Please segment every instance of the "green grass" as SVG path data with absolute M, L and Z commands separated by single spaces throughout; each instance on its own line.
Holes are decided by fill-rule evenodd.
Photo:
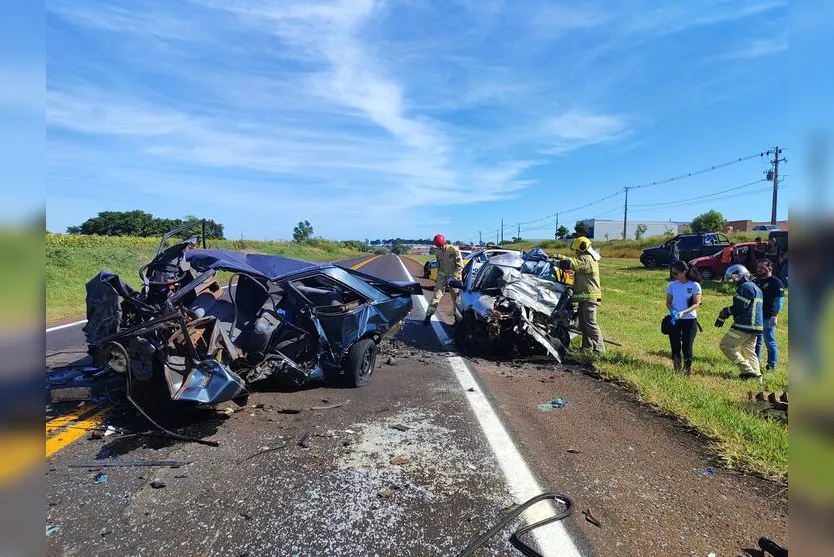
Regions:
M 142 286 L 137 271 L 154 256 L 159 238 L 76 236 L 60 234 L 47 234 L 45 239 L 46 249 L 46 321 L 85 315 L 85 283 L 103 269 L 110 269 L 135 288 Z M 346 248 L 337 242 L 315 239 L 307 243 L 250 241 L 246 240 L 217 240 L 208 242 L 208 247 L 213 248 L 249 251 L 312 261 L 332 261 L 366 254 Z
M 433 255 L 424 255 L 408 254 L 403 257 L 405 257 L 414 260 L 423 265 L 428 261 L 434 261 L 436 257 Z
M 0 228 L 0 272 L 6 279 L 2 289 L 0 289 L 0 331 L 22 330 L 39 322 L 42 318 L 40 311 L 43 303 L 43 287 L 44 281 L 43 266 L 43 238 L 41 232 L 27 229 Z
M 737 380 L 738 370 L 720 352 L 718 345 L 729 324 L 719 329 L 712 325 L 721 308 L 731 303 L 731 292 L 714 281 L 703 283 L 704 299 L 698 315 L 705 331 L 697 335 L 692 376 L 686 377 L 673 373 L 668 338 L 659 332 L 660 319 L 666 314 L 665 301 L 667 270 L 645 270 L 637 260 L 604 258 L 601 262 L 604 301 L 598 314 L 604 337 L 621 343 L 623 348 L 609 346 L 608 352 L 595 361 L 595 366 L 604 375 L 624 382 L 637 392 L 641 399 L 663 411 L 672 414 L 710 439 L 711 445 L 725 466 L 775 477 L 788 477 L 788 429 L 786 425 L 747 412 L 744 408 L 750 390 L 760 391 L 759 384 Z M 788 313 L 786 309 L 781 315 L 777 336 L 780 352 L 779 370 L 765 377 L 764 390 L 779 391 L 787 389 L 788 338 Z

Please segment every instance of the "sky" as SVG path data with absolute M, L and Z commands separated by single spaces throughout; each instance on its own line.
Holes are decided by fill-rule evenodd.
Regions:
M 439 232 L 458 240 L 494 239 L 503 219 L 507 238 L 521 230 L 523 238 L 551 238 L 558 222 L 569 226 L 583 218 L 622 219 L 623 188 L 667 179 L 779 147 L 784 147 L 778 218 L 787 218 L 797 164 L 791 165 L 792 140 L 785 83 L 790 61 L 788 8 L 785 0 L 654 0 L 567 2 L 550 1 L 438 0 L 265 1 L 261 0 L 96 1 L 46 0 L 46 193 L 48 230 L 60 232 L 104 210 L 144 210 L 162 217 L 204 216 L 225 224 L 227 238 L 287 239 L 298 220 L 310 220 L 316 235 L 334 239 L 425 238 Z M 700 212 L 717 208 L 729 219 L 770 220 L 771 185 L 761 181 L 769 165 L 765 157 L 757 157 L 672 183 L 629 191 L 629 219 L 689 221 Z

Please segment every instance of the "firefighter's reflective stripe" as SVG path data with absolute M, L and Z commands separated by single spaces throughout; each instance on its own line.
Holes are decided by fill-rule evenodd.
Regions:
M 748 304 L 754 301 L 754 300 L 744 296 L 738 294 L 733 297 L 740 300 Z

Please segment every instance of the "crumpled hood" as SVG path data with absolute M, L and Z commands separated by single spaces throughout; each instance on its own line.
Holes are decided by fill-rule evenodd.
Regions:
M 565 285 L 547 280 L 531 274 L 523 273 L 514 270 L 510 270 L 504 274 L 504 283 L 502 287 L 502 294 L 506 297 L 539 313 L 550 315 L 556 308 L 565 289 Z

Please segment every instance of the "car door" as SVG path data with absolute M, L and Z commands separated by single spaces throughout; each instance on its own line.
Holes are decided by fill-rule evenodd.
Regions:
M 684 236 L 679 239 L 678 247 L 680 254 L 680 260 L 687 262 L 697 257 L 701 256 L 701 236 Z

